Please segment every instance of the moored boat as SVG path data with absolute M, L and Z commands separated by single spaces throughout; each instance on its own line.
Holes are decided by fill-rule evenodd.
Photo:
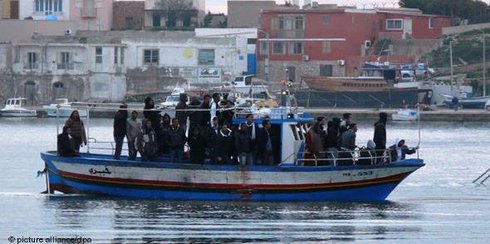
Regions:
M 410 109 L 401 109 L 396 112 L 392 114 L 392 120 L 395 121 L 415 121 L 417 120 L 419 115 L 418 111 Z
M 60 98 L 62 99 L 57 99 L 56 98 L 55 103 L 43 106 L 43 109 L 46 113 L 48 117 L 58 117 L 56 116 L 63 117 L 69 117 L 71 114 L 76 108 L 72 106 L 72 104 L 69 100 L 65 98 Z M 78 111 L 81 117 L 86 117 L 86 111 L 83 109 L 78 110 Z
M 36 110 L 27 109 L 23 107 L 23 106 L 27 100 L 26 98 L 22 98 L 18 97 L 20 98 L 10 98 L 5 102 L 5 106 L 0 111 L 0 116 L 5 117 L 35 117 L 38 115 L 37 114 Z
M 77 193 L 148 199 L 217 200 L 278 201 L 384 201 L 398 184 L 410 174 L 424 165 L 423 159 L 409 159 L 392 162 L 388 153 L 383 156 L 377 157 L 375 152 L 361 151 L 346 151 L 340 156 L 325 151 L 326 157 L 320 158 L 313 156 L 308 141 L 308 132 L 313 118 L 290 108 L 277 108 L 274 118 L 259 118 L 254 122 L 259 123 L 264 119 L 270 120 L 274 132 L 279 134 L 273 142 L 279 148 L 273 152 L 273 165 L 243 165 L 239 164 L 219 165 L 211 159 L 206 159 L 202 164 L 180 163 L 171 163 L 168 155 L 163 155 L 155 162 L 142 162 L 138 157 L 135 161 L 122 157 L 117 161 L 109 154 L 82 153 L 79 157 L 61 157 L 54 151 L 42 152 L 40 157 L 44 160 L 47 171 L 48 192 Z M 234 124 L 245 123 L 245 118 L 239 116 L 233 120 Z

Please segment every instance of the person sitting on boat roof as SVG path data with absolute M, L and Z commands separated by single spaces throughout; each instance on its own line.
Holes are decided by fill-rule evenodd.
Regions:
M 151 120 L 145 120 L 144 129 L 143 127 L 142 133 L 139 134 L 137 140 L 137 147 L 141 155 L 143 161 L 154 161 L 157 159 L 158 155 L 158 148 L 156 134 L 155 130 L 153 128 Z
M 194 126 L 190 129 L 190 135 L 188 139 L 188 143 L 190 148 L 190 157 L 191 163 L 198 164 L 202 164 L 204 160 L 205 156 L 205 139 L 201 133 L 200 131 L 201 131 L 198 127 L 198 125 Z
M 348 128 L 348 130 L 343 133 L 341 139 L 342 137 L 340 144 L 341 149 L 346 150 L 354 150 L 356 147 L 356 142 L 355 144 L 356 138 L 356 133 L 358 129 L 358 128 L 356 123 L 351 123 Z
M 131 116 L 131 117 L 127 119 L 126 124 L 126 134 L 128 145 L 128 159 L 131 160 L 135 160 L 136 156 L 137 156 L 137 152 L 135 143 L 137 138 L 142 132 L 142 123 L 140 119 L 138 119 L 138 112 L 136 111 L 132 111 Z
M 227 124 L 223 124 L 221 127 L 220 131 L 216 139 L 216 145 L 215 149 L 216 159 L 216 163 L 221 164 L 230 164 L 234 162 L 235 156 L 235 147 L 233 134 L 231 129 L 229 129 Z
M 404 160 L 405 159 L 407 154 L 410 154 L 408 155 L 415 153 L 418 148 L 418 147 L 409 148 L 406 144 L 405 146 L 405 140 L 403 139 L 398 139 L 398 137 L 395 141 L 395 142 L 396 143 L 389 147 L 390 152 L 392 161 Z
M 169 146 L 170 157 L 170 161 L 174 163 L 183 163 L 184 146 L 186 142 L 186 139 L 185 130 L 181 125 L 180 127 L 179 119 L 177 118 L 173 118 L 172 121 L 172 125 L 168 134 L 167 138 L 167 142 Z
M 65 126 L 70 137 L 70 142 L 73 149 L 78 153 L 80 148 L 81 144 L 87 145 L 87 140 L 83 121 L 80 118 L 78 110 L 74 110 L 71 114 L 67 121 L 65 122 Z
M 59 156 L 67 157 L 76 156 L 79 154 L 72 148 L 69 137 L 68 133 L 67 128 L 65 125 L 62 130 L 62 133 L 57 136 L 57 151 Z

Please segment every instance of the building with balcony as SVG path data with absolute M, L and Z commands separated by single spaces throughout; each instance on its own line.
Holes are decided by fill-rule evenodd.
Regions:
M 112 30 L 142 30 L 144 26 L 144 1 L 115 1 L 113 7 L 113 13 Z
M 333 5 L 315 5 L 310 8 L 296 9 L 268 9 L 261 12 L 261 22 L 258 45 L 259 74 L 266 76 L 265 62 L 269 59 L 269 66 L 271 80 L 289 79 L 297 82 L 302 75 L 341 76 L 352 76 L 359 75 L 360 67 L 367 61 L 376 61 L 382 56 L 382 61 L 412 63 L 417 61 L 419 49 L 430 49 L 437 45 L 437 41 L 425 46 L 417 46 L 417 42 L 425 42 L 442 37 L 442 28 L 450 25 L 450 18 L 445 16 L 425 15 L 418 9 L 379 9 L 363 10 Z M 413 49 L 414 46 L 423 48 Z
M 113 0 L 19 0 L 19 12 L 18 19 L 27 19 L 53 21 L 77 21 L 79 29 L 88 30 L 110 30 L 112 23 L 112 10 Z
M 247 70 L 247 39 L 237 37 L 233 35 L 226 36 L 206 35 L 196 36 L 194 32 L 113 31 L 109 32 L 89 31 L 80 31 L 72 35 L 46 36 L 36 35 L 31 40 L 0 44 L 0 99 L 16 95 L 28 98 L 30 104 L 46 104 L 57 98 L 65 98 L 78 101 L 108 101 L 117 102 L 122 101 L 128 96 L 170 91 L 177 85 L 187 86 L 188 84 L 205 87 L 218 86 L 224 81 L 230 81 L 236 76 Z

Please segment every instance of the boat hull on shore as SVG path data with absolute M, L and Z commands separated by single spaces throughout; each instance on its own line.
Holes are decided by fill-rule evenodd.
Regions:
M 127 161 L 125 157 L 118 160 L 112 159 L 111 155 L 83 154 L 79 157 L 58 157 L 55 152 L 45 152 L 40 155 L 45 162 L 48 176 L 49 192 L 80 193 L 142 199 L 214 200 L 281 201 L 384 201 L 397 185 L 407 176 L 424 165 L 423 160 L 417 159 L 410 159 L 388 164 L 361 166 L 354 165 L 348 166 L 297 166 L 292 164 L 271 166 L 251 166 L 174 163 L 166 163 L 169 159 L 164 159 L 160 162 Z

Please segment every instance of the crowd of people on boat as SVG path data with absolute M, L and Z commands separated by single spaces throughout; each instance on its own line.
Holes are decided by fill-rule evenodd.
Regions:
M 219 94 L 215 93 L 211 96 L 206 94 L 202 98 L 202 102 L 192 98 L 188 106 L 186 94 L 181 94 L 179 102 L 175 108 L 175 118 L 166 113 L 161 116 L 161 111 L 155 107 L 154 100 L 150 97 L 146 98 L 142 116 L 136 111 L 132 111 L 128 119 L 128 108 L 126 104 L 122 104 L 114 116 L 113 129 L 114 142 L 115 146 L 114 159 L 120 160 L 124 141 L 126 137 L 128 150 L 128 160 L 135 160 L 139 152 L 142 161 L 157 161 L 168 155 L 170 162 L 180 163 L 187 161 L 200 165 L 206 161 L 217 164 L 233 164 L 252 165 L 257 164 L 270 165 L 274 163 L 273 150 L 276 150 L 279 143 L 278 136 L 272 134 L 270 119 L 264 119 L 259 126 L 254 120 L 253 114 L 247 114 L 245 123 L 237 126 L 232 125 L 234 110 L 233 97 L 222 100 Z M 81 146 L 85 145 L 87 141 L 83 124 L 76 110 L 66 122 L 62 133 L 58 139 L 58 153 L 62 156 L 72 156 L 77 155 Z M 187 146 L 190 150 L 184 150 Z
M 233 99 L 226 99 L 222 100 L 218 93 L 211 95 L 204 95 L 201 102 L 194 98 L 187 104 L 188 99 L 186 94 L 181 94 L 173 118 L 168 114 L 161 114 L 161 110 L 156 108 L 154 101 L 151 97 L 147 97 L 142 115 L 137 111 L 132 111 L 128 117 L 128 108 L 126 104 L 122 104 L 114 116 L 113 133 L 115 146 L 114 159 L 120 160 L 124 141 L 126 137 L 128 152 L 128 160 L 136 160 L 138 152 L 142 161 L 158 161 L 164 156 L 168 156 L 170 162 L 180 163 L 189 161 L 196 164 L 207 162 L 218 164 L 271 165 L 279 162 L 278 153 L 280 144 L 279 136 L 271 130 L 271 120 L 262 118 L 261 126 L 254 122 L 254 114 L 247 114 L 245 123 L 238 125 L 233 125 L 234 107 Z M 341 119 L 335 117 L 328 121 L 323 115 L 316 118 L 306 136 L 306 148 L 310 158 L 319 159 L 320 164 L 330 162 L 320 159 L 353 157 L 351 152 L 357 148 L 356 137 L 358 126 L 353 120 L 351 113 L 344 113 Z M 387 113 L 381 112 L 378 120 L 374 125 L 374 133 L 373 140 L 369 140 L 366 147 L 362 147 L 362 153 L 368 151 L 370 156 L 380 159 L 390 155 L 392 161 L 405 159 L 405 155 L 415 153 L 417 148 L 409 148 L 403 139 L 386 148 L 386 131 Z M 83 122 L 80 118 L 79 112 L 75 110 L 65 123 L 62 133 L 58 137 L 58 153 L 62 156 L 75 156 L 79 154 L 80 147 L 87 144 L 87 139 Z
M 379 120 L 375 122 L 373 139 L 368 141 L 366 146 L 359 147 L 356 143 L 356 134 L 358 130 L 358 126 L 353 120 L 351 113 L 344 113 L 341 118 L 334 117 L 328 121 L 322 116 L 317 117 L 308 133 L 306 140 L 308 151 L 310 154 L 308 158 L 313 159 L 317 164 L 329 164 L 335 159 L 348 159 L 346 161 L 352 163 L 352 152 L 357 148 L 361 149 L 360 158 L 368 157 L 377 159 L 373 162 L 384 162 L 388 156 L 391 161 L 404 160 L 406 155 L 415 153 L 418 147 L 410 148 L 405 144 L 405 140 L 401 139 L 396 139 L 396 143 L 386 148 L 387 138 L 386 129 L 387 117 L 387 113 L 381 112 L 379 115 Z M 368 160 L 369 164 L 374 161 Z

